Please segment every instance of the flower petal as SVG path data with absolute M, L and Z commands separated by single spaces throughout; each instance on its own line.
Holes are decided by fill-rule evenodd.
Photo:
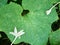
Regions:
M 17 28 L 15 26 L 14 31 L 14 33 L 17 33 Z
M 9 33 L 13 35 L 16 36 L 16 34 L 12 32 Z

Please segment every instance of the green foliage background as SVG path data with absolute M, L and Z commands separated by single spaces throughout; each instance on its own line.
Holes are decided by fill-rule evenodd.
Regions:
M 22 42 L 23 41 L 31 44 L 32 45 L 47 45 L 48 39 L 49 38 L 51 45 L 60 45 L 60 34 L 59 36 L 60 32 L 60 28 L 58 31 L 52 32 L 51 33 L 52 28 L 51 30 L 51 25 L 54 21 L 58 20 L 58 16 L 55 10 L 55 7 L 52 11 L 52 13 L 47 16 L 45 12 L 47 11 L 45 10 L 49 10 L 47 9 L 52 8 L 50 7 L 54 5 L 52 4 L 59 2 L 60 0 L 41 0 L 43 1 L 39 0 L 28 0 L 30 1 L 26 0 L 22 0 L 22 6 L 16 3 L 12 2 L 11 1 L 8 5 L 7 2 L 7 0 L 0 0 L 0 6 L 1 4 L 0 9 L 0 31 L 2 31 L 6 33 L 11 41 L 13 41 L 14 37 L 15 36 L 13 36 L 8 33 L 14 31 L 14 27 L 18 27 L 17 28 L 19 32 L 22 28 L 25 32 L 25 33 L 19 40 L 19 38 L 14 42 L 17 43 Z M 23 16 L 21 14 L 25 8 L 25 10 L 29 10 L 29 13 Z

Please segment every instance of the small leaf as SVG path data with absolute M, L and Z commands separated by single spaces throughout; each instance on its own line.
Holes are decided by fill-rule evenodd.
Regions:
M 50 41 L 51 45 L 60 45 L 60 29 L 59 29 L 56 31 L 51 33 L 50 37 Z

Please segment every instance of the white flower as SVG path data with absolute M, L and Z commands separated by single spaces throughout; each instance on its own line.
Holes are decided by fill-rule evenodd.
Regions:
M 51 12 L 51 8 L 50 10 L 47 10 L 46 13 L 48 16 Z
M 26 32 L 22 32 L 25 30 L 22 30 L 18 32 L 17 33 L 17 28 L 15 26 L 14 31 L 15 32 L 10 32 L 10 35 L 11 33 L 14 37 L 15 35 L 15 38 L 11 44 L 12 45 L 14 42 L 18 37 L 21 38 L 21 34 L 22 35 Z
M 54 7 L 58 4 L 60 3 L 59 1 L 58 3 L 57 3 L 48 10 L 46 12 L 47 15 L 49 15 Z

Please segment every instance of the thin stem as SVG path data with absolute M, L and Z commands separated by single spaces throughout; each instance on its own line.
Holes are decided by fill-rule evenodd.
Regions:
M 17 39 L 17 35 L 11 44 L 12 45 L 15 41 Z
M 46 12 L 47 15 L 49 15 L 54 7 L 60 3 L 59 1 L 58 3 L 57 3 L 48 10 Z
M 53 7 L 52 5 L 51 10 L 57 5 L 60 3 L 59 1 L 58 3 L 56 3 Z

